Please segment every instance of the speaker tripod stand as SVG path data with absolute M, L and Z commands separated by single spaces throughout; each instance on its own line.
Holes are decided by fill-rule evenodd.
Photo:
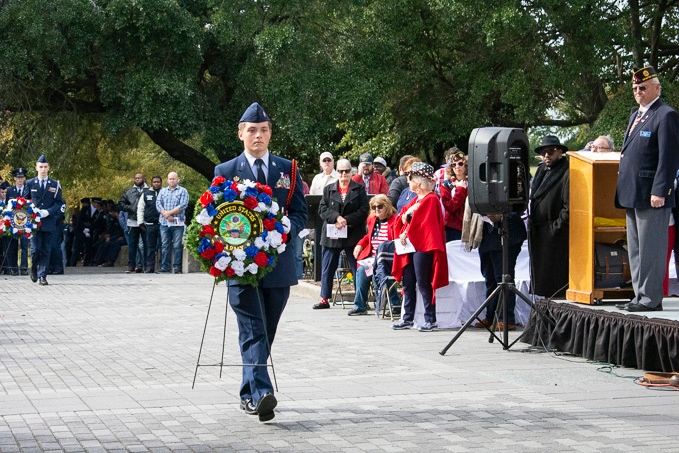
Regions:
M 509 343 L 508 308 L 506 302 L 508 294 L 512 293 L 522 300 L 531 307 L 531 311 L 535 310 L 542 316 L 546 316 L 538 310 L 530 299 L 523 294 L 517 289 L 509 272 L 509 219 L 510 211 L 503 213 L 502 225 L 499 230 L 502 246 L 502 282 L 498 283 L 496 287 L 483 303 L 465 323 L 446 346 L 446 347 L 438 353 L 445 355 L 448 350 L 459 338 L 476 320 L 480 320 L 478 317 L 493 301 L 496 296 L 498 297 L 498 303 L 497 308 L 502 310 L 503 320 L 502 338 L 498 337 L 495 331 L 497 323 L 495 318 L 491 326 L 485 326 L 490 333 L 489 344 L 496 340 L 502 345 L 504 350 L 508 350 L 521 339 L 525 331 L 520 334 L 513 342 Z

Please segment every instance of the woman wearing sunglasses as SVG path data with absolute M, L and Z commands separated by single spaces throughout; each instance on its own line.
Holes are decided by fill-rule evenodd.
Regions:
M 440 186 L 440 191 L 441 201 L 446 212 L 444 218 L 446 242 L 461 239 L 462 227 L 465 204 L 468 192 L 468 171 L 467 158 L 460 150 L 453 154 L 450 164 L 445 168 L 445 179 Z
M 385 194 L 377 194 L 370 201 L 370 214 L 367 220 L 367 233 L 354 248 L 353 255 L 359 263 L 363 260 L 368 259 L 365 264 L 359 266 L 356 272 L 356 289 L 354 307 L 348 314 L 350 316 L 363 315 L 367 314 L 366 302 L 370 286 L 373 260 L 367 258 L 374 258 L 378 248 L 383 242 L 394 240 L 393 227 L 396 217 L 396 211 Z

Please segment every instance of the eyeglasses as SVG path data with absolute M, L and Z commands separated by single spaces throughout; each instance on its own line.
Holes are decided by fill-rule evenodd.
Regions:
M 384 208 L 385 206 L 382 204 L 378 204 L 380 205 L 375 205 L 371 207 L 371 209 L 376 211 Z
M 452 165 L 456 166 L 461 167 L 465 166 L 466 163 L 463 161 L 456 161 L 458 162 L 453 162 Z
M 560 148 L 554 147 L 550 148 L 546 148 L 540 153 L 543 154 L 547 154 L 551 156 L 553 154 L 558 151 L 560 151 Z
M 325 163 L 326 162 L 332 162 L 332 159 L 328 158 L 325 158 L 321 161 Z
M 600 146 L 595 145 L 591 145 L 590 148 L 590 150 L 594 151 L 597 150 L 610 150 L 613 148 Z
M 337 169 L 337 171 L 341 174 L 346 174 L 351 173 L 351 169 Z
M 647 90 L 648 86 L 635 86 L 637 87 L 632 87 L 632 91 L 634 92 L 639 91 L 639 92 L 643 92 Z

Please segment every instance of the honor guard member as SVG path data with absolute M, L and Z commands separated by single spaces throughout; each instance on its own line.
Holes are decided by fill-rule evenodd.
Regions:
M 65 203 L 62 197 L 62 191 L 58 180 L 49 178 L 50 166 L 45 156 L 41 154 L 36 163 L 37 176 L 26 183 L 29 191 L 29 197 L 39 211 L 41 218 L 40 228 L 33 232 L 31 240 L 31 250 L 32 262 L 30 276 L 33 282 L 39 281 L 42 286 L 48 285 L 46 277 L 47 268 L 49 265 L 53 239 L 56 235 L 56 230 L 58 226 L 58 221 L 63 215 L 65 211 Z
M 8 255 L 10 271 L 11 275 L 19 275 L 19 269 L 22 275 L 28 275 L 28 250 L 29 240 L 23 236 L 18 239 L 12 238 L 9 247 L 9 251 Z M 15 185 L 9 188 L 7 194 L 7 199 L 28 198 L 28 188 L 26 184 L 27 169 L 21 167 L 13 170 L 12 173 L 14 179 Z M 18 254 L 20 249 L 21 251 L 21 262 L 19 267 L 19 262 Z
M 277 326 L 290 294 L 290 287 L 298 283 L 295 271 L 294 248 L 288 241 L 288 247 L 278 257 L 276 268 L 264 276 L 257 287 L 229 283 L 228 290 L 229 300 L 236 315 L 239 329 L 239 341 L 243 364 L 242 381 L 240 389 L 241 407 L 247 414 L 258 415 L 260 421 L 264 422 L 273 419 L 277 400 L 273 394 L 274 390 L 266 366 L 271 346 L 275 337 Z M 295 163 L 270 153 L 268 145 L 272 135 L 271 120 L 259 103 L 252 103 L 239 120 L 238 135 L 244 146 L 244 152 L 237 157 L 215 167 L 215 176 L 222 176 L 229 180 L 235 177 L 264 183 L 271 187 L 274 197 L 286 212 L 291 224 L 288 239 L 296 237 L 307 223 L 308 212 L 304 197 L 302 180 Z

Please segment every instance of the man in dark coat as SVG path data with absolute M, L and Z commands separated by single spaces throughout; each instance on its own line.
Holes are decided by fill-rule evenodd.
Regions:
M 241 117 L 238 128 L 238 135 L 244 146 L 244 152 L 237 157 L 215 167 L 215 176 L 222 176 L 228 180 L 236 177 L 264 183 L 272 188 L 273 197 L 286 212 L 291 223 L 286 250 L 279 255 L 275 269 L 266 274 L 258 286 L 240 285 L 235 282 L 229 282 L 228 290 L 229 302 L 236 314 L 239 331 L 239 341 L 243 363 L 243 373 L 240 391 L 241 407 L 247 414 L 258 415 L 260 422 L 272 420 L 277 402 L 266 365 L 279 321 L 288 299 L 291 286 L 298 284 L 295 268 L 295 251 L 291 240 L 306 226 L 308 214 L 307 204 L 304 198 L 302 179 L 293 162 L 269 153 L 268 146 L 272 134 L 270 118 L 258 103 L 253 103 Z
M 616 207 L 626 209 L 627 240 L 633 288 L 636 296 L 629 303 L 616 305 L 621 309 L 633 312 L 662 310 L 663 289 L 662 284 L 665 275 L 669 217 L 675 202 L 673 195 L 675 177 L 679 166 L 679 114 L 660 99 L 661 87 L 656 70 L 650 66 L 633 70 L 632 90 L 636 101 L 640 107 L 634 110 L 629 120 L 622 147 L 615 200 Z
M 28 250 L 29 240 L 23 237 L 17 239 L 11 238 L 9 244 L 9 266 L 11 275 L 18 275 L 20 269 L 21 275 L 28 275 Z M 12 173 L 16 185 L 9 188 L 6 195 L 7 200 L 21 197 L 28 198 L 28 189 L 26 185 L 26 178 L 27 172 L 25 168 L 15 168 Z M 19 251 L 21 249 L 21 262 L 19 268 Z
M 531 193 L 529 203 L 529 233 L 528 231 L 532 279 L 532 293 L 539 296 L 552 297 L 564 294 L 569 278 L 569 163 L 564 153 L 569 149 L 560 143 L 558 137 L 550 134 L 543 138 L 540 146 L 535 149 L 536 153 L 542 156 L 542 160 L 531 183 Z
M 48 285 L 46 277 L 52 250 L 52 243 L 60 226 L 58 221 L 63 215 L 65 211 L 65 203 L 62 197 L 62 192 L 59 181 L 49 177 L 50 166 L 45 156 L 41 154 L 36 163 L 37 176 L 26 182 L 29 192 L 29 197 L 41 215 L 41 223 L 40 228 L 33 232 L 31 239 L 31 252 L 32 262 L 30 276 L 33 282 L 39 281 L 41 286 Z

